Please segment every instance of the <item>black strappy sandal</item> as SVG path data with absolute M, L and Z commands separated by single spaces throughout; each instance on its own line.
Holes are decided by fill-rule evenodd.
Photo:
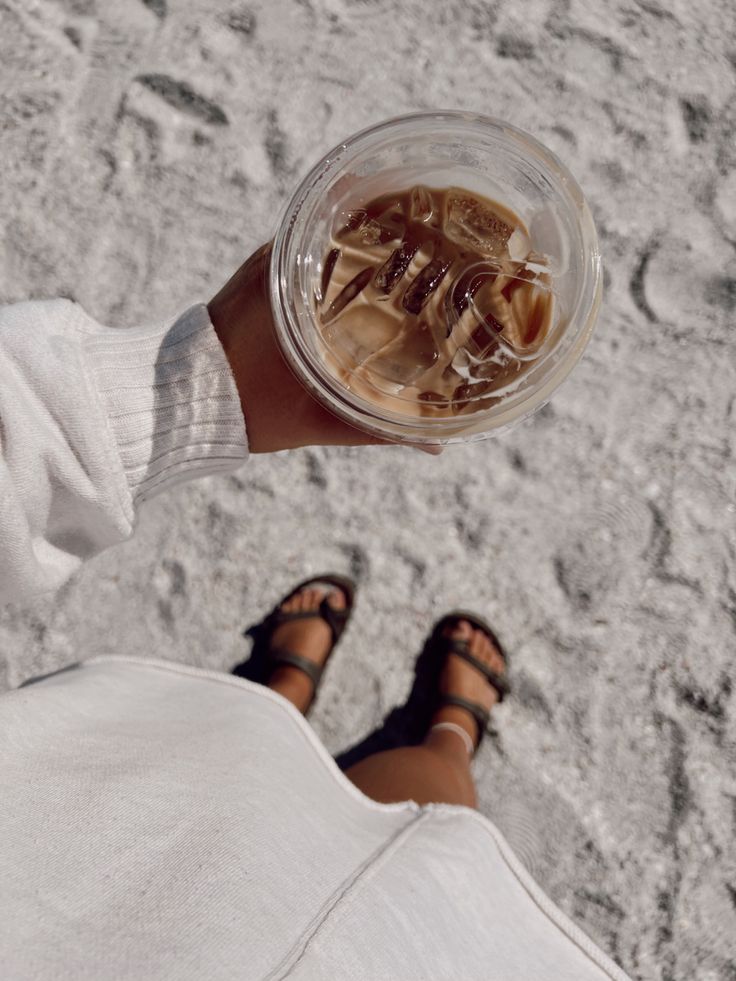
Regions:
M 497 691 L 499 703 L 512 691 L 507 676 L 498 674 L 478 659 L 471 653 L 468 641 L 444 636 L 443 631 L 449 626 L 463 620 L 469 622 L 472 627 L 483 632 L 494 645 L 503 659 L 508 672 L 509 661 L 508 656 L 493 630 L 487 622 L 476 614 L 463 610 L 453 610 L 436 623 L 432 633 L 431 642 L 437 657 L 442 659 L 442 664 L 450 653 L 456 654 L 480 672 Z M 443 706 L 456 706 L 464 709 L 474 717 L 478 727 L 478 736 L 473 752 L 478 750 L 488 726 L 490 712 L 480 704 L 456 695 L 444 695 L 438 692 L 435 710 Z
M 355 584 L 351 579 L 337 574 L 329 573 L 312 577 L 301 582 L 286 596 L 279 603 L 257 628 L 257 643 L 264 646 L 267 666 L 267 675 L 271 676 L 278 667 L 287 666 L 294 667 L 306 674 L 313 685 L 312 702 L 328 662 L 346 626 L 352 612 L 355 593 Z M 290 621 L 321 618 L 328 624 L 332 637 L 331 647 L 323 664 L 319 665 L 305 657 L 281 647 L 272 647 L 270 642 L 274 632 L 280 625 Z M 328 603 L 330 592 L 325 596 L 317 609 L 310 611 L 284 612 L 280 607 L 306 587 L 319 587 L 320 585 L 331 586 L 340 590 L 345 594 L 346 604 L 345 610 L 336 610 Z

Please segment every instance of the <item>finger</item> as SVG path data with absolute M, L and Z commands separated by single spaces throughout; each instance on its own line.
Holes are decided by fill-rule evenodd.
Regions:
M 430 455 L 437 456 L 441 454 L 444 449 L 443 445 L 436 443 L 417 443 L 403 440 L 399 438 L 380 437 L 368 432 L 341 419 L 317 403 L 310 393 L 309 398 L 311 402 L 310 408 L 314 414 L 312 418 L 310 428 L 319 433 L 319 439 L 315 441 L 323 445 L 328 444 L 349 445 L 353 446 L 364 445 L 396 445 L 410 447 Z
M 429 455 L 438 456 L 442 454 L 444 450 L 444 446 L 440 444 L 427 444 L 409 443 L 407 445 L 419 451 Z

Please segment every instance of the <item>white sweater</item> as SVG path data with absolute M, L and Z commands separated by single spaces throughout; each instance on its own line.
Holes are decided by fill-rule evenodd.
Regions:
M 538 889 L 493 826 L 473 811 L 448 806 L 380 805 L 366 798 L 341 774 L 295 708 L 270 690 L 237 678 L 173 665 L 93 660 L 0 697 L 0 975 L 13 981 L 183 980 L 379 979 L 627 981 L 625 977 Z M 70 301 L 22 304 L 0 310 L 0 599 L 16 598 L 60 584 L 85 558 L 131 535 L 139 502 L 185 478 L 235 468 L 248 454 L 237 388 L 204 306 L 194 307 L 172 324 L 121 331 L 102 328 Z
M 26 302 L 0 308 L 0 603 L 60 586 L 86 558 L 131 536 L 140 502 L 187 478 L 236 469 L 247 457 L 247 440 L 239 397 L 224 351 L 215 333 L 205 305 L 194 306 L 173 322 L 129 329 L 104 328 L 70 300 Z

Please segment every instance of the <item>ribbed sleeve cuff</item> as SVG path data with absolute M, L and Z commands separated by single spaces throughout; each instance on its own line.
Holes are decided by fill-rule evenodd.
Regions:
M 205 304 L 190 308 L 172 324 L 126 329 L 108 329 L 85 338 L 84 345 L 94 384 L 105 408 L 135 504 L 187 479 L 237 469 L 248 456 L 247 438 L 239 395 L 223 348 L 215 333 Z

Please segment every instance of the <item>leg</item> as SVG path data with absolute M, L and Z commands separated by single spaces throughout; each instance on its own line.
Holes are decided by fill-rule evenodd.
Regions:
M 346 771 L 346 776 L 367 796 L 381 803 L 391 803 L 410 799 L 420 804 L 441 802 L 476 807 L 475 789 L 469 765 L 470 759 L 464 744 L 456 734 L 447 730 L 429 734 L 421 746 L 406 747 L 375 754 L 363 760 Z
M 476 792 L 470 768 L 471 757 L 465 742 L 457 732 L 445 729 L 435 730 L 431 728 L 421 746 L 402 748 L 374 754 L 349 769 L 345 775 L 368 796 L 379 802 L 388 803 L 411 799 L 420 804 L 441 802 L 476 807 Z M 449 653 L 440 680 L 440 692 L 457 695 L 491 708 L 498 699 L 498 694 L 481 673 L 456 655 Z M 471 653 L 500 674 L 505 670 L 503 658 L 488 638 L 466 621 L 460 620 L 448 630 L 448 636 L 469 642 Z M 463 708 L 447 705 L 436 712 L 431 725 L 448 722 L 461 727 L 475 744 L 479 736 L 475 718 Z

